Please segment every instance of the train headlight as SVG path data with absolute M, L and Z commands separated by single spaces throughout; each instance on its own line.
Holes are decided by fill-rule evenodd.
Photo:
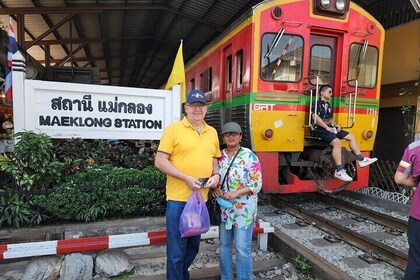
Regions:
M 350 2 L 350 0 L 312 0 L 314 4 L 313 9 L 314 7 L 313 12 L 314 14 L 328 17 L 332 17 L 336 18 L 345 19 L 349 8 Z
M 330 4 L 330 0 L 321 0 L 321 6 L 324 8 L 328 8 Z
M 337 10 L 341 12 L 344 11 L 346 4 L 345 6 L 345 1 L 343 0 L 337 0 L 336 2 L 336 6 Z
M 265 129 L 262 134 L 263 138 L 267 140 L 271 139 L 272 138 L 274 133 L 272 129 Z
M 363 139 L 368 140 L 372 138 L 373 136 L 373 131 L 371 130 L 364 130 L 362 133 L 362 135 Z

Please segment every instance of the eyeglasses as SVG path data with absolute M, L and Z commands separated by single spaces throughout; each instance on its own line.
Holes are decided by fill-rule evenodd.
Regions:
M 206 106 L 206 104 L 200 103 L 197 103 L 193 104 L 187 104 L 185 105 L 194 109 L 201 109 Z
M 241 133 L 233 132 L 228 132 L 224 134 L 223 135 L 223 136 L 228 137 L 232 136 L 235 137 L 239 135 Z

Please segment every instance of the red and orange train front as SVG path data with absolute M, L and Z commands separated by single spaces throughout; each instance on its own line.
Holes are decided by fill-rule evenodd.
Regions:
M 243 145 L 250 147 L 257 153 L 262 164 L 264 175 L 263 187 L 265 192 L 288 193 L 316 191 L 321 183 L 324 189 L 333 189 L 341 185 L 341 181 L 317 174 L 317 181 L 311 176 L 316 170 L 303 155 L 317 149 L 325 149 L 325 146 L 309 138 L 310 130 L 309 114 L 311 102 L 316 98 L 316 84 L 330 84 L 335 92 L 332 101 L 334 112 L 334 120 L 356 136 L 358 144 L 365 155 L 369 155 L 373 148 L 378 120 L 379 95 L 384 35 L 384 30 L 374 18 L 358 6 L 346 0 L 279 0 L 263 2 L 253 8 L 217 39 L 192 60 L 187 67 L 187 89 L 198 88 L 206 92 L 209 108 L 206 121 L 220 131 L 221 125 L 228 121 L 236 121 L 243 126 Z M 360 169 L 355 167 L 354 180 L 346 189 L 354 189 L 367 187 L 369 168 Z

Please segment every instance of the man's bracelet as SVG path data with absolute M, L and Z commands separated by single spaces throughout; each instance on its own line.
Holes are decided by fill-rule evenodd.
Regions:
M 213 177 L 214 175 L 218 175 L 219 177 L 219 182 L 221 179 L 221 175 L 219 173 L 215 173 L 210 176 Z

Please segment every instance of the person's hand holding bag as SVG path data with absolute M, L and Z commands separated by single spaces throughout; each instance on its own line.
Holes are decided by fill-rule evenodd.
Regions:
M 199 235 L 208 231 L 210 226 L 209 214 L 205 203 L 200 191 L 194 190 L 191 194 L 184 208 L 180 217 L 179 228 L 181 233 L 181 237 L 187 237 Z

